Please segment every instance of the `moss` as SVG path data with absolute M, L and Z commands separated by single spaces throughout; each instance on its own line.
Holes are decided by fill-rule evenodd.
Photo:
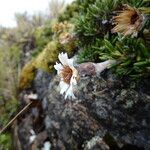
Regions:
M 37 69 L 41 69 L 47 72 L 51 72 L 53 71 L 53 67 L 55 64 L 57 60 L 58 62 L 58 54 L 61 52 L 67 52 L 69 56 L 70 55 L 73 54 L 74 50 L 76 46 L 76 42 L 74 41 L 69 41 L 68 43 L 62 44 L 57 40 L 52 40 L 54 41 L 49 42 L 45 48 L 37 57 L 35 61 L 35 66 Z
M 1 134 L 0 137 L 0 149 L 2 150 L 6 149 L 4 150 L 10 150 L 12 145 L 12 143 L 11 134 L 5 133 L 7 134 Z
M 0 127 L 4 127 L 10 120 L 12 117 L 13 116 L 16 114 L 18 107 L 19 103 L 18 99 L 14 99 L 16 98 L 12 99 L 4 100 L 0 99 L 1 102 L 2 100 L 4 104 L 2 106 L 0 103 L 0 115 L 1 113 L 0 122 Z
M 23 68 L 20 75 L 19 88 L 20 89 L 22 90 L 23 89 L 29 88 L 30 87 L 33 80 L 36 74 L 36 68 L 34 64 L 34 61 L 30 61 L 32 62 L 27 63 Z
M 77 46 L 77 41 L 73 39 L 74 40 L 72 40 L 67 43 L 63 44 L 63 48 L 70 54 L 74 52 L 76 50 Z
M 57 56 L 60 50 L 59 50 L 60 48 L 58 47 L 60 47 L 57 41 L 53 41 L 49 42 L 45 48 L 37 57 L 35 61 L 35 64 L 36 68 L 39 68 L 47 72 L 50 72 L 52 70 L 54 63 L 57 59 Z
M 35 61 L 35 64 L 36 68 L 42 69 L 43 70 L 47 72 L 51 72 L 56 61 L 59 53 L 61 51 L 61 47 L 59 43 L 57 42 L 59 41 L 52 41 L 48 43 L 46 47 L 38 56 Z

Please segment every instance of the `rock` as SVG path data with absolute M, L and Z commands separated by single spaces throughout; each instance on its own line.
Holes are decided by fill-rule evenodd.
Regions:
M 29 111 L 25 116 L 25 118 L 20 121 L 19 129 L 19 133 L 22 144 L 22 149 L 29 149 L 28 136 L 29 138 L 29 130 L 32 129 L 35 131 L 36 135 L 40 135 L 41 132 L 45 132 L 47 136 L 38 146 L 42 148 L 45 141 L 50 141 L 51 149 L 57 150 L 55 149 L 68 150 L 72 149 L 95 150 L 107 150 L 111 149 L 120 150 L 127 150 L 131 149 L 140 150 L 150 150 L 150 117 L 149 113 L 150 109 L 150 97 L 148 94 L 149 89 L 148 87 L 141 91 L 141 86 L 131 86 L 128 81 L 119 80 L 118 78 L 109 71 L 105 70 L 107 71 L 102 72 L 101 76 L 91 75 L 93 76 L 85 76 L 81 77 L 81 80 L 74 92 L 77 99 L 73 100 L 65 100 L 63 95 L 60 95 L 59 82 L 59 77 L 39 72 L 34 83 L 34 87 L 37 93 L 40 98 L 42 110 L 39 114 L 42 118 L 39 122 L 35 124 L 31 118 L 33 111 Z M 30 122 L 24 121 L 24 119 L 28 119 L 30 115 Z
M 96 136 L 94 137 L 90 140 L 88 141 L 84 148 L 84 150 L 94 150 L 92 149 L 97 150 L 110 150 L 109 146 L 102 140 L 103 139 L 97 136 Z
M 48 90 L 48 87 L 51 80 L 51 77 L 54 76 L 41 70 L 38 70 L 36 76 L 34 80 L 33 87 L 33 88 L 36 92 L 38 96 L 38 98 L 42 100 L 45 96 Z
M 86 63 L 83 63 L 79 65 L 78 66 L 78 71 L 81 77 L 82 76 L 86 76 L 89 75 L 87 76 L 94 75 L 96 74 L 96 71 L 94 63 L 90 62 Z

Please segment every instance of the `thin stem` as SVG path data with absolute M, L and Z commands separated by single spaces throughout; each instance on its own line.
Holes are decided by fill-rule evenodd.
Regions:
M 24 107 L 15 117 L 11 119 L 12 120 L 8 122 L 6 126 L 5 126 L 0 130 L 0 134 L 1 134 L 14 122 L 17 118 L 18 117 L 32 104 L 32 101 Z

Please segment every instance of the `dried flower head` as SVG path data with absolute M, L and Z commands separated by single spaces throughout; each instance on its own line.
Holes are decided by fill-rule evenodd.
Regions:
M 74 29 L 74 25 L 66 21 L 64 22 L 62 22 L 58 23 L 58 22 L 53 25 L 52 26 L 52 31 L 55 33 L 60 34 L 60 33 L 72 31 Z
M 67 53 L 60 53 L 58 57 L 61 63 L 57 63 L 57 61 L 55 66 L 54 64 L 54 67 L 57 71 L 57 73 L 59 76 L 61 80 L 60 81 L 60 89 L 61 89 L 60 93 L 63 94 L 65 93 L 65 100 L 68 96 L 68 98 L 75 98 L 74 94 L 73 93 L 73 86 L 76 85 L 79 79 L 78 71 L 77 70 L 74 66 L 73 63 L 73 59 L 68 59 Z
M 59 33 L 63 31 L 64 25 L 61 21 L 60 23 L 57 23 L 52 26 L 52 31 L 56 33 Z
M 73 38 L 73 37 L 70 33 L 66 32 L 62 33 L 59 35 L 59 41 L 61 44 L 65 44 L 72 40 Z
M 123 10 L 117 12 L 118 14 L 118 15 L 113 17 L 113 21 L 116 26 L 111 30 L 113 34 L 114 33 L 121 33 L 125 36 L 131 35 L 132 37 L 136 37 L 138 33 L 141 29 L 144 23 L 144 17 L 140 12 L 138 9 L 131 7 L 128 5 L 124 5 Z

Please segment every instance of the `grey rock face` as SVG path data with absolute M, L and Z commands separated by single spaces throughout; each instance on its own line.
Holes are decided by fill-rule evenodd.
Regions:
M 45 97 L 48 90 L 48 87 L 50 83 L 52 76 L 51 74 L 44 72 L 40 70 L 38 70 L 36 76 L 34 80 L 33 87 L 41 100 L 45 98 L 43 97 Z
M 42 84 L 40 84 L 38 76 L 35 81 L 35 86 L 37 82 L 36 91 L 40 93 L 41 98 L 42 102 L 42 110 L 40 114 L 43 119 L 41 123 L 40 121 L 41 130 L 38 130 L 39 126 L 33 122 L 33 124 L 29 123 L 38 135 L 42 132 L 46 132 L 47 136 L 44 140 L 49 140 L 51 144 L 51 149 L 58 150 L 56 149 L 67 150 L 77 149 L 90 150 L 130 150 L 128 149 L 137 150 L 149 150 L 150 148 L 150 97 L 148 94 L 148 88 L 145 88 L 143 92 L 140 87 L 136 87 L 132 86 L 125 81 L 118 80 L 116 77 L 109 72 L 105 71 L 101 76 L 88 76 L 82 77 L 80 82 L 74 93 L 78 99 L 72 100 L 64 99 L 64 96 L 59 94 L 59 79 L 55 76 L 49 80 L 49 77 L 41 75 L 42 79 Z M 28 129 L 22 120 L 20 129 L 20 133 L 27 132 Z M 42 146 L 41 142 L 37 140 L 36 143 L 38 147 Z M 26 144 L 30 144 L 26 140 Z M 32 111 L 29 112 L 31 116 Z

